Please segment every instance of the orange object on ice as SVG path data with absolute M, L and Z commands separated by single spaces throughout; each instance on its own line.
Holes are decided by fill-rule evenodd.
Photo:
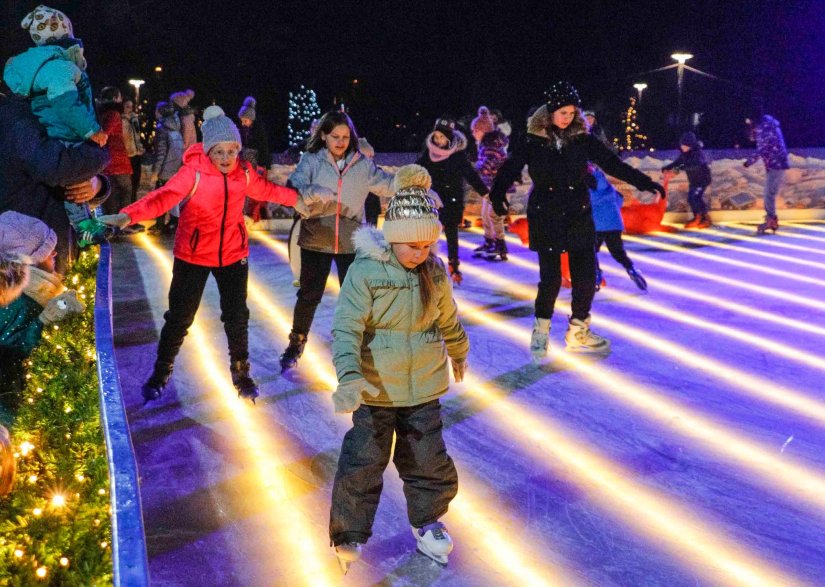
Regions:
M 657 231 L 666 232 L 676 232 L 676 228 L 661 224 L 667 205 L 666 198 L 661 198 L 657 203 L 647 204 L 643 204 L 637 200 L 633 199 L 629 205 L 621 208 L 621 212 L 624 225 L 624 232 L 628 234 L 644 234 Z M 666 193 L 667 193 L 670 174 L 665 174 L 663 184 Z
M 528 222 L 526 218 L 519 218 L 508 225 L 508 230 L 514 234 L 518 235 L 523 245 L 529 245 L 529 241 Z

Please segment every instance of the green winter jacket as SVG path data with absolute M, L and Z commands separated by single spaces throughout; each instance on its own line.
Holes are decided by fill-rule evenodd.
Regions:
M 399 263 L 380 231 L 370 227 L 364 227 L 355 233 L 356 259 L 350 267 L 340 292 L 333 324 L 333 359 L 339 381 L 347 381 L 361 376 L 380 393 L 374 398 L 364 395 L 363 404 L 385 407 L 405 407 L 418 405 L 435 399 L 448 392 L 450 373 L 448 357 L 462 362 L 470 351 L 468 338 L 458 319 L 450 280 L 440 262 L 434 278 L 435 297 L 426 314 L 421 304 L 418 273 L 405 268 Z
M 24 294 L 8 305 L 0 307 L 0 356 L 17 360 L 30 356 L 33 350 L 39 344 L 44 324 L 38 318 L 44 308 L 33 299 Z

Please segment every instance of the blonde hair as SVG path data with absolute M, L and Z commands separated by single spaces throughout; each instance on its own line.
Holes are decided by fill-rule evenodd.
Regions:
M 0 258 L 0 306 L 6 306 L 10 304 L 22 295 L 23 291 L 28 284 L 29 276 L 29 269 L 28 265 L 15 260 Z

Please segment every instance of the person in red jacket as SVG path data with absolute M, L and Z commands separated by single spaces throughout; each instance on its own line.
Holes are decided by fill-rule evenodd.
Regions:
M 143 387 L 143 396 L 147 402 L 158 398 L 171 377 L 174 360 L 197 311 L 208 275 L 214 275 L 220 295 L 221 317 L 228 341 L 232 382 L 241 396 L 254 400 L 258 395 L 258 387 L 249 375 L 248 348 L 248 326 L 249 312 L 246 304 L 248 273 L 248 240 L 243 215 L 245 196 L 303 209 L 304 203 L 295 190 L 271 183 L 255 172 L 248 163 L 239 161 L 241 134 L 219 106 L 211 106 L 204 111 L 203 143 L 196 143 L 185 152 L 182 167 L 167 183 L 114 215 L 100 217 L 101 222 L 122 227 L 161 216 L 178 203 L 182 207 L 175 239 L 173 275 L 169 295 L 169 309 L 165 314 L 153 372 Z

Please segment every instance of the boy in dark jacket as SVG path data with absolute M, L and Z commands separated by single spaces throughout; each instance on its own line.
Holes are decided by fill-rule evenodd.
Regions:
M 693 219 L 685 224 L 685 228 L 709 228 L 712 224 L 709 216 L 707 204 L 704 199 L 704 192 L 711 183 L 711 174 L 707 160 L 702 150 L 703 144 L 693 132 L 687 131 L 681 136 L 679 141 L 681 153 L 674 161 L 661 170 L 666 173 L 675 170 L 685 170 L 689 183 L 688 202 L 694 215 Z

